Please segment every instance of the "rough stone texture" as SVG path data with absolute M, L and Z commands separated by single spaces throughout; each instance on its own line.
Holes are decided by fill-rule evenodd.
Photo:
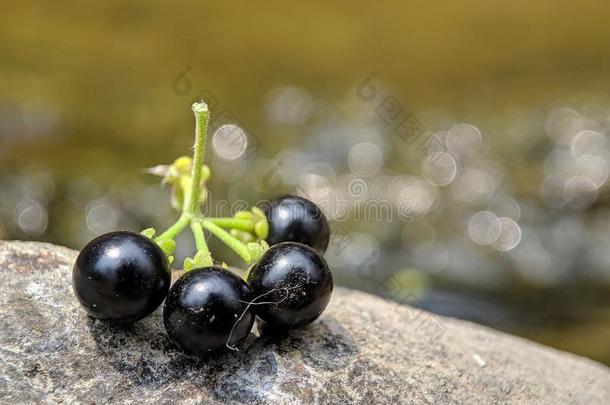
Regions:
M 316 323 L 282 338 L 251 335 L 242 351 L 207 360 L 186 356 L 174 349 L 165 334 L 159 312 L 127 329 L 122 329 L 89 319 L 78 305 L 71 290 L 71 267 L 77 252 L 46 244 L 19 242 L 0 242 L 0 266 L 2 277 L 0 291 L 0 403 L 67 402 L 101 403 L 275 403 L 491 403 L 610 404 L 610 371 L 600 364 L 468 323 L 436 316 L 410 307 L 400 306 L 366 294 L 338 288 L 326 313 Z

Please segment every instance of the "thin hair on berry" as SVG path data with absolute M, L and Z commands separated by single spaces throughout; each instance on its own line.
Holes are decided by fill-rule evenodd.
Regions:
M 250 307 L 254 305 L 271 304 L 277 304 L 281 303 L 287 299 L 289 295 L 288 292 L 295 289 L 303 287 L 300 285 L 295 285 L 297 286 L 289 287 L 275 288 L 268 291 L 256 297 L 251 301 L 247 301 L 239 300 L 239 302 L 246 303 L 246 307 L 238 319 L 236 320 L 231 329 L 226 343 L 226 347 L 234 351 L 239 351 L 239 349 L 230 345 L 229 343 L 232 337 L 233 332 L 235 328 L 239 322 L 247 312 Z M 259 299 L 265 296 L 278 291 L 284 291 L 285 295 L 282 299 L 278 301 L 255 302 Z

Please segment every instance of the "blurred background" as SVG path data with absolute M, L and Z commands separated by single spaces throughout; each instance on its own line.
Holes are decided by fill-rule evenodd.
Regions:
M 320 203 L 331 221 L 334 235 L 327 256 L 339 285 L 360 289 L 437 313 L 467 319 L 610 364 L 610 197 L 608 189 L 610 106 L 609 5 L 600 1 L 424 2 L 331 2 L 312 0 L 299 5 L 282 2 L 178 2 L 114 0 L 98 3 L 20 1 L 3 4 L 0 28 L 0 238 L 48 241 L 78 249 L 96 235 L 116 229 L 162 228 L 174 221 L 166 190 L 145 169 L 186 154 L 192 142 L 193 121 L 190 103 L 203 97 L 212 107 L 212 128 L 207 157 L 213 172 L 209 210 L 229 216 L 232 210 L 287 192 L 298 193 Z M 181 236 L 178 257 L 192 254 L 193 244 L 188 234 Z M 215 243 L 218 257 L 238 264 L 237 259 Z

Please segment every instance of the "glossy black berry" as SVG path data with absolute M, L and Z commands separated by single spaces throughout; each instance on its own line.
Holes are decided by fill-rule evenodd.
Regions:
M 215 351 L 227 349 L 227 345 L 234 348 L 243 342 L 250 332 L 255 318 L 252 307 L 248 307 L 250 292 L 247 284 L 240 278 L 231 272 L 219 267 L 215 266 L 191 270 L 181 277 L 171 288 L 164 305 L 163 317 L 166 330 L 172 341 L 183 350 L 188 353 L 198 355 L 204 355 Z
M 318 253 L 308 246 L 293 242 L 285 242 L 273 246 L 264 254 L 260 260 L 250 271 L 247 278 L 255 303 L 254 308 L 256 313 L 260 318 L 274 327 L 285 328 L 294 328 L 313 322 L 325 309 L 330 299 L 333 288 L 333 282 L 331 273 L 326 262 Z
M 296 196 L 284 196 L 275 199 L 266 204 L 262 207 L 269 223 L 269 233 L 266 240 L 271 245 L 289 241 L 302 243 L 311 247 L 323 254 L 328 246 L 330 234 L 329 228 L 327 220 L 322 211 L 316 204 L 306 199 Z
M 85 246 L 78 256 L 73 269 L 73 289 L 78 299 L 90 316 L 100 319 L 126 323 L 134 322 L 150 314 L 161 304 L 169 289 L 171 276 L 168 260 L 158 245 L 148 238 L 139 234 L 125 231 L 118 231 L 105 234 L 94 239 Z

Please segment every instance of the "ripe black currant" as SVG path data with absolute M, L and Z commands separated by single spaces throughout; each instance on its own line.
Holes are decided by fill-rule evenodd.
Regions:
M 284 242 L 273 246 L 265 253 L 257 264 L 250 270 L 247 279 L 251 289 L 254 302 L 253 306 L 257 315 L 263 320 L 272 326 L 280 328 L 292 328 L 302 326 L 312 322 L 324 311 L 330 299 L 333 288 L 332 276 L 327 264 L 323 258 L 310 247 L 300 243 L 292 242 Z
M 188 354 L 203 355 L 229 347 L 234 348 L 243 342 L 250 333 L 255 317 L 251 307 L 247 305 L 250 300 L 250 291 L 248 285 L 240 278 L 234 274 L 218 266 L 213 266 L 191 270 L 182 276 L 171 288 L 164 305 L 163 317 L 166 330 L 172 341 Z
M 84 247 L 78 256 L 73 269 L 73 289 L 78 299 L 91 317 L 123 323 L 130 323 L 141 319 L 153 312 L 162 302 L 170 288 L 170 268 L 167 258 L 159 246 L 145 236 L 127 231 L 119 231 L 105 234 L 96 238 Z
M 288 195 L 274 199 L 263 206 L 263 210 L 269 222 L 269 233 L 266 240 L 271 245 L 289 241 L 302 243 L 311 247 L 323 254 L 328 246 L 330 233 L 328 223 L 322 211 L 316 204 L 302 197 Z

